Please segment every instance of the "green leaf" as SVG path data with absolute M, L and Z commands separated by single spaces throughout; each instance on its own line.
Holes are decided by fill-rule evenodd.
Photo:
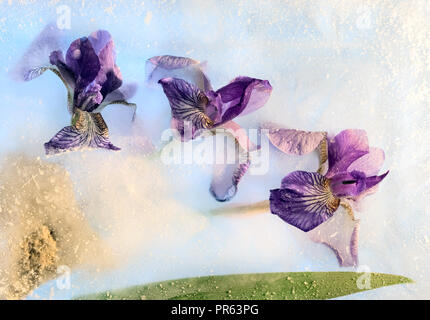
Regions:
M 80 297 L 76 299 L 86 299 L 109 300 L 114 299 L 129 300 L 154 299 L 158 300 L 171 299 L 201 300 L 210 299 L 241 299 L 245 300 L 280 299 L 328 299 L 386 286 L 414 282 L 410 279 L 402 276 L 378 273 L 370 273 L 366 274 L 353 272 L 290 272 L 286 273 L 270 273 L 244 274 L 217 276 L 209 276 L 166 281 L 131 287 L 120 290 L 111 291 Z M 369 288 L 365 288 L 364 284 L 370 284 Z

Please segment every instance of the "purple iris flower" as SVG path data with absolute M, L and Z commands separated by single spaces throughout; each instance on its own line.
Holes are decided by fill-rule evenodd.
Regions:
M 270 210 L 286 222 L 308 233 L 313 241 L 325 243 L 335 251 L 341 266 L 357 265 L 358 221 L 354 218 L 352 209 L 358 201 L 368 194 L 375 192 L 378 185 L 388 173 L 377 175 L 384 161 L 384 153 L 381 149 L 369 147 L 367 136 L 365 130 L 345 130 L 328 140 L 324 132 L 308 132 L 286 129 L 277 129 L 270 132 L 269 137 L 272 143 L 281 150 L 287 153 L 303 154 L 320 147 L 321 165 L 319 172 L 296 171 L 289 174 L 282 180 L 281 187 L 270 191 Z M 325 163 L 329 166 L 323 174 Z
M 109 139 L 108 128 L 100 112 L 105 107 L 110 104 L 121 104 L 131 107 L 135 113 L 136 105 L 125 101 L 133 96 L 136 90 L 136 84 L 123 85 L 120 69 L 115 63 L 116 58 L 113 39 L 108 31 L 99 30 L 86 37 L 77 39 L 71 43 L 64 58 L 62 50 L 53 50 L 49 55 L 49 63 L 42 66 L 33 67 L 23 75 L 24 80 L 31 80 L 40 75 L 47 70 L 53 71 L 64 83 L 68 92 L 68 109 L 72 116 L 71 125 L 63 128 L 45 145 L 46 154 L 54 154 L 66 151 L 84 148 L 103 148 L 113 150 L 121 149 L 112 144 Z M 43 46 L 46 41 L 43 32 L 38 40 Z M 31 56 L 31 50 L 26 54 Z M 48 28 L 44 32 L 49 32 Z
M 248 114 L 264 106 L 270 96 L 272 89 L 269 81 L 242 76 L 236 78 L 225 86 L 215 91 L 213 90 L 209 80 L 203 71 L 204 64 L 190 58 L 169 56 L 158 56 L 147 60 L 147 66 L 148 80 L 153 83 L 157 82 L 161 84 L 170 104 L 172 117 L 172 127 L 179 131 L 182 141 L 187 141 L 195 138 L 206 131 L 211 131 L 217 128 L 223 128 L 228 129 L 245 154 L 245 158 L 249 159 L 249 151 L 255 149 L 254 145 L 250 142 L 244 130 L 236 123 L 231 121 L 237 117 Z M 250 164 L 249 160 L 242 163 L 234 165 L 216 165 L 210 191 L 218 201 L 225 201 L 230 199 L 235 195 L 240 178 L 245 174 Z

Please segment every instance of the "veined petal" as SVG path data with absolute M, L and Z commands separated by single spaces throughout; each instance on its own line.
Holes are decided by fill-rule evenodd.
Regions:
M 369 152 L 369 146 L 366 132 L 363 130 L 349 129 L 343 131 L 336 135 L 333 139 L 329 139 L 328 144 L 328 160 L 329 168 L 326 177 L 330 178 L 334 175 L 347 171 L 348 167 L 355 161 Z
M 359 221 L 354 219 L 352 212 L 348 205 L 342 203 L 334 214 L 332 218 L 319 225 L 319 226 L 308 232 L 308 234 L 311 240 L 318 243 L 322 243 L 330 247 L 336 255 L 340 266 L 358 266 L 358 243 Z
M 196 132 L 213 127 L 213 122 L 205 113 L 206 106 L 208 105 L 209 101 L 205 93 L 195 86 L 181 79 L 171 78 L 164 78 L 159 81 L 169 101 L 173 118 L 176 120 L 176 123 L 181 134 L 186 139 L 194 138 Z M 188 126 L 189 123 L 192 131 L 188 135 L 184 128 Z
M 262 107 L 266 103 L 270 96 L 272 89 L 269 81 L 246 77 L 237 77 L 232 82 L 216 91 L 216 94 L 220 95 L 222 103 L 221 118 L 220 124 L 227 122 L 240 115 L 244 115 L 254 111 Z
M 295 171 L 286 176 L 282 181 L 281 188 L 270 191 L 270 204 L 271 212 L 277 215 L 286 222 L 304 231 L 311 230 L 330 218 L 339 205 L 340 200 L 333 195 L 330 190 L 329 181 L 321 174 L 302 171 Z
M 64 128 L 55 135 L 49 142 L 45 143 L 46 154 L 53 154 L 85 148 L 104 148 L 113 150 L 117 150 L 121 149 L 112 144 L 109 139 L 108 129 L 100 113 L 90 113 L 76 109 L 75 113 L 72 120 L 72 125 Z
M 207 91 L 212 89 L 211 85 L 209 80 L 203 71 L 203 64 L 196 60 L 190 58 L 166 55 L 162 56 L 156 56 L 147 60 L 146 65 L 146 71 L 147 81 L 150 83 L 155 83 L 164 78 L 179 78 L 193 84 L 203 91 Z
M 322 140 L 325 138 L 326 134 L 325 132 L 310 132 L 292 129 L 287 129 L 277 128 L 272 125 L 267 125 L 269 128 L 269 134 L 268 134 L 270 142 L 277 148 L 283 152 L 287 154 L 292 154 L 301 155 L 309 153 L 317 149 Z

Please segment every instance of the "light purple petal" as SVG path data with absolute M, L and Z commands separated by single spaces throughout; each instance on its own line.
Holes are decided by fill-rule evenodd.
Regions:
M 270 142 L 276 147 L 283 152 L 287 154 L 294 154 L 301 155 L 309 153 L 316 149 L 319 145 L 321 141 L 325 138 L 325 132 L 310 132 L 292 129 L 283 129 L 277 128 L 271 125 L 268 125 L 269 129 L 269 134 L 268 134 Z
M 348 167 L 348 171 L 359 171 L 363 172 L 368 176 L 372 176 L 377 175 L 379 171 L 382 166 L 385 159 L 385 155 L 382 149 L 370 147 L 369 153 L 361 157 L 356 160 Z
M 103 50 L 110 41 L 112 41 L 112 38 L 109 32 L 105 30 L 97 30 L 90 34 L 88 38 L 91 43 L 94 50 L 97 55 Z
M 313 173 L 302 171 L 295 171 L 286 176 L 283 180 L 280 189 L 275 189 L 270 191 L 270 204 L 271 212 L 277 215 L 286 222 L 304 231 L 311 230 L 330 218 L 339 205 L 339 199 L 333 196 L 329 187 L 329 181 L 323 176 L 317 173 Z
M 109 140 L 108 129 L 100 113 L 90 113 L 77 109 L 75 114 L 74 114 L 72 126 L 65 127 L 54 136 L 49 142 L 45 143 L 45 148 L 46 154 L 53 154 L 85 148 L 104 148 L 112 150 L 119 150 L 119 148 L 113 145 Z
M 330 247 L 336 255 L 340 266 L 346 267 L 347 266 L 358 266 L 358 243 L 359 221 L 354 219 L 351 214 L 349 214 L 347 209 L 341 205 L 337 211 L 333 215 L 333 217 L 312 230 L 308 232 L 308 234 L 311 240 L 318 243 L 322 243 Z
M 238 185 L 241 179 L 247 171 L 250 165 L 250 161 L 248 157 L 245 162 L 239 162 L 231 164 L 226 163 L 224 164 L 215 164 L 214 167 L 212 180 L 210 188 L 210 191 L 216 200 L 222 202 L 231 200 L 237 193 Z
M 181 79 L 171 78 L 160 79 L 159 83 L 161 84 L 170 104 L 172 116 L 176 121 L 174 122 L 182 137 L 187 140 L 196 137 L 199 131 L 213 127 L 213 122 L 205 113 L 205 109 L 209 101 L 205 93 L 195 86 Z
M 231 120 L 240 115 L 245 115 L 262 107 L 266 103 L 270 96 L 272 89 L 269 81 L 246 77 L 237 77 L 232 82 L 216 91 L 216 93 L 220 96 L 222 103 L 222 110 L 220 110 L 220 124 Z
M 369 146 L 366 132 L 363 130 L 353 129 L 349 129 L 341 132 L 332 139 L 328 139 L 328 157 L 329 169 L 326 175 L 329 178 L 336 174 L 347 171 L 348 167 L 355 161 L 369 152 Z
M 190 58 L 165 55 L 163 56 L 156 56 L 147 60 L 146 65 L 146 75 L 149 83 L 155 83 L 164 78 L 179 78 L 195 85 L 200 89 L 204 91 L 212 90 L 212 88 L 209 80 L 203 71 L 203 64 L 196 60 Z

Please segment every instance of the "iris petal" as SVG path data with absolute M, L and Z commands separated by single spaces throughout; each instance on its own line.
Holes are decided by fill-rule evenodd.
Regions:
M 51 52 L 49 59 L 51 64 L 56 66 L 58 69 L 61 75 L 65 80 L 68 87 L 68 89 L 74 90 L 75 86 L 75 76 L 73 72 L 67 65 L 64 60 L 63 55 L 63 53 L 59 50 Z
M 329 182 L 325 177 L 318 173 L 313 173 L 302 171 L 296 171 L 291 173 L 284 178 L 280 189 L 275 189 L 270 191 L 270 204 L 271 212 L 277 215 L 286 222 L 304 231 L 311 230 L 330 218 L 339 205 L 339 199 L 334 197 L 330 190 Z
M 368 176 L 372 176 L 377 175 L 379 171 L 382 166 L 385 159 L 385 155 L 383 150 L 378 148 L 371 147 L 368 154 L 366 154 L 356 160 L 348 167 L 348 171 L 355 171 L 353 170 L 364 172 Z
M 156 56 L 147 60 L 146 65 L 146 75 L 149 83 L 155 83 L 164 78 L 179 78 L 195 85 L 200 89 L 206 91 L 211 90 L 212 88 L 209 80 L 203 71 L 203 64 L 196 60 L 190 58 L 165 55 L 163 56 Z
M 100 69 L 95 81 L 102 86 L 101 91 L 104 98 L 111 92 L 119 88 L 122 84 L 122 76 L 119 67 L 115 63 L 115 54 L 114 43 L 111 39 L 100 52 L 98 55 L 100 63 Z
M 364 192 L 368 189 L 372 188 L 384 179 L 388 172 L 380 176 L 376 176 L 366 177 L 366 174 L 364 172 L 353 170 L 355 171 L 341 173 L 334 176 L 330 179 L 330 187 L 334 195 L 338 197 L 354 197 L 358 196 Z
M 93 48 L 97 55 L 107 46 L 110 41 L 112 41 L 112 38 L 109 32 L 105 30 L 97 30 L 90 34 L 88 38 L 91 43 Z
M 177 128 L 185 140 L 193 138 L 198 135 L 200 130 L 210 128 L 214 125 L 212 121 L 205 113 L 205 109 L 209 101 L 205 93 L 195 86 L 181 79 L 171 78 L 164 78 L 159 81 L 169 101 L 173 118 L 175 121 Z
M 354 219 L 350 208 L 341 204 L 331 219 L 319 225 L 319 226 L 308 232 L 310 239 L 315 242 L 322 243 L 330 247 L 336 255 L 340 266 L 358 266 L 358 243 L 359 221 Z
M 240 115 L 245 115 L 262 107 L 266 103 L 270 96 L 272 89 L 271 85 L 267 80 L 263 80 L 247 77 L 237 77 L 232 82 L 216 91 L 216 94 L 221 97 L 222 105 L 220 125 L 221 124 L 231 120 Z
M 100 113 L 90 113 L 76 109 L 73 119 L 72 125 L 64 128 L 55 135 L 49 142 L 45 143 L 46 154 L 53 154 L 85 148 L 104 148 L 114 150 L 119 150 L 119 148 L 113 145 L 109 140 L 108 129 Z
M 235 156 L 234 161 L 228 161 L 227 156 L 230 152 L 228 143 L 224 145 L 224 159 L 223 163 L 215 164 L 214 165 L 211 185 L 209 190 L 216 200 L 221 202 L 228 201 L 236 195 L 238 189 L 238 185 L 241 179 L 247 171 L 250 166 L 250 162 L 249 153 L 239 145 L 238 141 L 234 140 L 235 142 L 234 148 Z M 229 138 L 235 139 L 236 137 L 228 135 Z
M 320 145 L 321 141 L 325 138 L 326 132 L 310 132 L 292 129 L 280 129 L 273 125 L 266 125 L 269 130 L 269 139 L 272 144 L 284 153 L 301 155 L 309 153 L 316 149 Z
M 73 72 L 75 76 L 76 85 L 75 92 L 79 93 L 85 89 L 96 77 L 100 69 L 100 64 L 99 59 L 97 55 L 92 46 L 91 42 L 85 36 L 72 42 L 66 54 L 66 62 L 68 66 Z
M 367 136 L 365 130 L 348 129 L 350 130 L 344 130 L 328 141 L 328 157 L 329 169 L 325 177 L 331 178 L 333 175 L 347 171 L 348 167 L 355 161 L 369 152 L 369 146 Z

